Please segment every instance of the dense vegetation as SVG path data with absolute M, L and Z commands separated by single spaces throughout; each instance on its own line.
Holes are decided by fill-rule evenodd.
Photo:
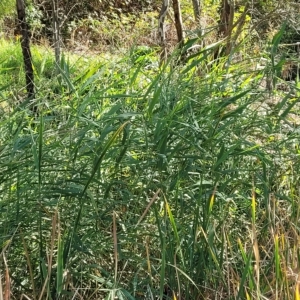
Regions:
M 178 59 L 179 54 L 199 43 L 191 27 L 184 49 L 171 51 L 167 62 L 160 64 L 157 47 L 131 45 L 113 53 L 97 54 L 91 52 L 76 54 L 65 51 L 56 67 L 52 48 L 32 46 L 36 91 L 36 98 L 27 100 L 22 55 L 18 40 L 2 39 L 0 43 L 0 125 L 0 243 L 1 247 L 0 270 L 0 299 L 255 299 L 300 299 L 298 278 L 300 265 L 299 203 L 300 199 L 299 183 L 300 157 L 299 135 L 300 117 L 297 49 L 285 51 L 287 44 L 296 42 L 297 30 L 284 23 L 271 33 L 267 31 L 262 43 L 253 35 L 245 33 L 229 55 L 215 58 L 220 43 L 214 43 L 215 34 L 208 30 L 201 48 L 184 56 L 184 61 Z M 151 26 L 145 27 L 145 32 L 151 32 Z M 37 112 L 32 111 L 32 102 L 37 108 Z M 202 8 L 210 14 L 208 5 Z

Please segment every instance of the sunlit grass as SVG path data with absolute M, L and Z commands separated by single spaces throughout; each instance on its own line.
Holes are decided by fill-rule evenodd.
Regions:
M 1 100 L 7 103 L 0 116 L 0 186 L 1 190 L 0 211 L 0 240 L 3 256 L 2 265 L 9 276 L 1 279 L 2 287 L 17 297 L 24 293 L 29 299 L 69 299 L 79 297 L 86 299 L 185 299 L 293 299 L 298 297 L 299 247 L 298 221 L 299 217 L 299 131 L 297 125 L 287 121 L 292 107 L 294 114 L 299 115 L 297 105 L 292 105 L 289 100 L 294 95 L 275 91 L 272 95 L 261 86 L 265 76 L 264 71 L 256 72 L 250 63 L 232 64 L 223 68 L 214 66 L 207 61 L 209 54 L 205 51 L 183 65 L 178 65 L 173 61 L 159 69 L 155 52 L 134 50 L 122 58 L 81 57 L 77 64 L 75 56 L 65 55 L 62 59 L 58 76 L 53 70 L 53 55 L 37 48 L 33 48 L 35 63 L 38 116 L 33 115 L 27 104 L 19 105 L 13 101 L 18 97 L 22 97 L 23 77 L 21 54 L 15 44 L 4 42 L 0 78 Z M 10 54 L 14 57 L 11 69 L 3 69 Z M 272 96 L 276 106 L 265 106 Z

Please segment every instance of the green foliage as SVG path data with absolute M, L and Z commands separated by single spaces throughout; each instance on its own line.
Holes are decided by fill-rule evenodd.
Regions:
M 16 6 L 15 1 L 7 0 L 1 0 L 0 5 L 0 19 L 1 19 L 6 16 L 9 15 L 13 14 L 16 8 Z
M 43 15 L 41 10 L 38 9 L 33 3 L 29 3 L 26 7 L 26 20 L 28 23 L 29 24 L 32 36 L 40 35 L 44 26 L 45 26 L 42 22 Z
M 293 92 L 267 91 L 262 87 L 267 71 L 273 71 L 274 63 L 269 52 L 266 70 L 256 71 L 252 60 L 234 62 L 224 57 L 217 66 L 211 62 L 215 46 L 210 45 L 186 60 L 186 65 L 178 65 L 177 51 L 173 53 L 168 62 L 159 68 L 156 56 L 150 48 L 135 47 L 124 58 L 81 58 L 74 61 L 72 57 L 63 56 L 59 68 L 59 74 L 52 73 L 54 58 L 34 50 L 36 77 L 38 116 L 32 113 L 28 103 L 14 104 L 15 95 L 22 96 L 18 91 L 22 86 L 22 68 L 15 69 L 21 59 L 21 53 L 17 52 L 10 69 L 5 65 L 9 60 L 9 51 L 4 51 L 0 67 L 1 124 L 0 141 L 0 212 L 0 241 L 5 255 L 14 284 L 12 288 L 15 296 L 24 293 L 32 298 L 71 299 L 79 293 L 82 298 L 111 299 L 209 299 L 217 294 L 224 299 L 258 299 L 278 294 L 278 299 L 292 299 L 290 288 L 296 288 L 296 284 L 285 271 L 297 264 L 299 240 L 297 224 L 299 212 L 299 122 L 290 120 L 299 116 L 299 107 Z M 272 50 L 277 50 L 278 40 L 274 37 Z

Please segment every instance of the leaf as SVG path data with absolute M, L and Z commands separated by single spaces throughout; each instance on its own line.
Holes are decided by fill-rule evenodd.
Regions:
M 64 253 L 63 249 L 63 245 L 61 237 L 59 232 L 58 238 L 58 242 L 57 257 L 57 263 L 56 282 L 56 292 L 58 296 L 61 294 L 63 286 L 63 271 L 64 267 L 63 254 Z
M 278 46 L 283 35 L 285 31 L 286 27 L 286 22 L 284 22 L 281 27 L 279 31 L 275 34 L 272 40 L 272 45 L 271 52 L 273 55 L 277 52 Z
M 151 115 L 153 111 L 153 109 L 155 105 L 158 101 L 160 97 L 162 92 L 162 88 L 163 86 L 161 85 L 160 84 L 154 93 L 152 97 L 153 98 L 149 100 L 148 109 L 148 114 Z

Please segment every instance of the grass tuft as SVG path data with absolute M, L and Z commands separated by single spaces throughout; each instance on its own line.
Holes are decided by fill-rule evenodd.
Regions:
M 0 287 L 15 297 L 34 299 L 248 299 L 298 299 L 299 241 L 298 223 L 299 215 L 299 107 L 293 84 L 285 92 L 277 88 L 266 90 L 266 83 L 274 66 L 274 55 L 278 42 L 276 37 L 270 51 L 265 53 L 266 67 L 256 70 L 261 57 L 238 60 L 234 56 L 213 61 L 214 45 L 209 46 L 180 63 L 177 50 L 163 66 L 159 67 L 157 54 L 149 48 L 134 48 L 124 57 L 93 56 L 89 57 L 63 56 L 57 73 L 55 72 L 53 55 L 38 48 L 34 48 L 38 117 L 33 116 L 28 103 L 22 101 L 24 94 L 23 71 L 21 67 L 21 54 L 13 42 L 2 41 L 0 68 L 1 125 L 0 140 L 0 220 L 1 266 L 7 276 L 1 277 Z M 275 84 L 280 81 L 275 72 L 271 74 Z M 10 49 L 15 49 L 13 57 Z

